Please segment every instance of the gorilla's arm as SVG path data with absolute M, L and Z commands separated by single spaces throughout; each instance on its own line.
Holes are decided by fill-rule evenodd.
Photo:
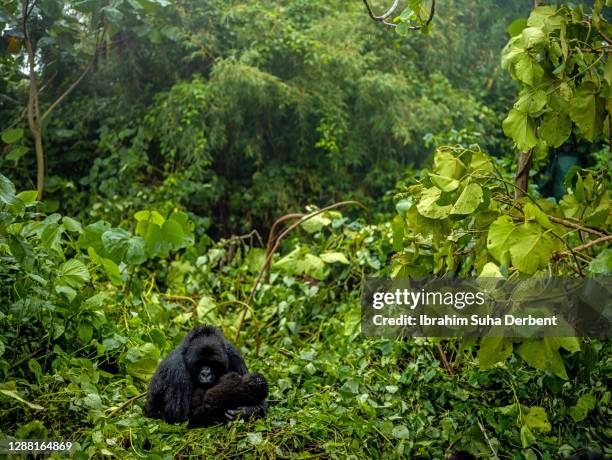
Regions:
M 245 361 L 240 353 L 230 342 L 226 340 L 225 343 L 227 348 L 228 366 L 228 372 L 234 372 L 242 376 L 247 374 L 248 370 Z
M 152 418 L 162 419 L 170 423 L 179 423 L 187 420 L 189 414 L 189 410 L 193 389 L 193 385 L 192 381 L 181 354 L 180 349 L 174 349 L 162 362 L 158 368 L 152 379 L 148 390 L 147 401 L 144 408 L 145 415 Z

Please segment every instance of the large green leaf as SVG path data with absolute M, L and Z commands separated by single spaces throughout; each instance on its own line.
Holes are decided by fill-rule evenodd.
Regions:
M 579 128 L 586 139 L 593 142 L 600 130 L 600 126 L 597 122 L 597 114 L 596 97 L 597 87 L 591 82 L 585 82 L 575 91 L 570 103 L 569 115 Z
M 531 406 L 525 418 L 525 424 L 531 429 L 540 431 L 544 433 L 547 433 L 551 431 L 551 425 L 548 419 L 545 409 L 543 407 L 535 406 Z
M 539 63 L 526 51 L 516 59 L 511 68 L 511 71 L 516 79 L 524 83 L 529 86 L 534 87 L 542 79 L 544 72 Z
M 300 225 L 306 232 L 311 233 L 315 233 L 319 231 L 326 226 L 331 225 L 331 219 L 327 218 L 324 214 L 319 214 L 312 217 L 305 221 Z
M 606 248 L 593 259 L 589 264 L 589 271 L 595 274 L 604 275 L 612 275 L 612 249 Z
M 434 171 L 440 176 L 453 179 L 461 179 L 466 169 L 466 167 L 462 160 L 454 155 L 450 152 L 445 150 L 437 150 L 434 156 Z
M 114 285 L 119 286 L 122 284 L 121 273 L 120 275 L 119 267 L 112 260 L 108 258 L 103 257 L 99 256 L 94 248 L 91 246 L 86 249 L 90 258 L 94 263 L 99 264 L 102 268 L 104 272 L 109 279 Z
M 134 216 L 137 221 L 136 234 L 144 237 L 147 233 L 147 229 L 149 224 L 154 224 L 161 227 L 165 221 L 164 217 L 158 212 L 154 210 L 153 211 L 143 210 L 143 211 L 136 212 Z
M 123 229 L 112 229 L 103 233 L 101 238 L 105 248 L 108 253 L 110 258 L 116 263 L 125 262 L 132 265 L 138 265 L 142 263 L 146 260 L 145 242 L 143 238 L 139 236 L 135 236 Z
M 519 232 L 517 227 L 509 216 L 501 216 L 493 222 L 489 228 L 487 239 L 487 248 L 490 254 L 501 264 L 505 266 L 509 266 L 510 260 L 510 247 L 519 239 Z
M 539 136 L 546 141 L 548 145 L 555 148 L 561 145 L 567 140 L 571 133 L 572 123 L 569 116 L 563 112 L 553 111 L 544 115 L 542 120 L 538 129 Z
M 537 116 L 547 104 L 547 92 L 541 89 L 537 89 L 527 88 L 521 92 L 519 99 L 514 105 L 514 109 L 532 116 Z
M 527 27 L 522 30 L 523 41 L 527 49 L 536 47 L 542 45 L 546 44 L 548 41 L 548 36 L 541 27 Z
M 570 407 L 569 412 L 573 420 L 577 422 L 583 421 L 587 416 L 589 412 L 595 408 L 596 404 L 596 400 L 594 396 L 590 393 L 586 393 L 581 396 L 577 401 L 576 405 Z
M 71 259 L 59 266 L 57 274 L 57 285 L 62 286 L 67 286 L 74 289 L 80 289 L 90 278 L 89 272 L 84 263 L 77 259 Z
M 41 234 L 41 242 L 42 246 L 50 250 L 52 250 L 58 253 L 62 253 L 62 236 L 65 230 L 63 225 L 52 222 L 47 224 L 46 224 Z
M 325 263 L 330 264 L 337 263 L 346 264 L 350 264 L 349 260 L 346 257 L 343 253 L 339 252 L 328 252 L 320 254 L 320 257 Z
M 519 151 L 525 152 L 534 147 L 537 143 L 537 138 L 535 134 L 535 126 L 533 121 L 527 114 L 516 109 L 512 109 L 509 113 L 507 117 L 503 122 L 503 127 L 504 133 L 513 139 Z
M 517 268 L 520 272 L 527 274 L 533 274 L 540 268 L 544 267 L 549 263 L 555 246 L 555 242 L 549 234 L 545 233 L 539 225 L 530 223 L 526 223 L 518 227 L 517 239 L 510 248 L 510 253 L 513 266 Z
M 184 247 L 184 234 L 183 229 L 179 222 L 169 219 L 164 222 L 162 226 L 162 234 L 163 238 L 168 244 L 171 250 L 176 250 Z
M 511 356 L 513 349 L 513 345 L 511 339 L 503 337 L 483 337 L 480 342 L 480 347 L 477 353 L 477 356 L 480 368 L 484 370 L 491 368 L 498 362 L 503 362 Z
M 443 191 L 448 192 L 454 191 L 459 187 L 460 181 L 456 179 L 451 178 L 430 173 L 429 176 L 433 184 Z
M 12 204 L 16 202 L 15 187 L 11 181 L 6 177 L 0 173 L 0 202 L 7 204 Z
M 12 128 L 6 130 L 2 132 L 1 138 L 4 143 L 8 144 L 12 144 L 18 141 L 23 137 L 24 131 L 22 128 Z
M 471 183 L 465 187 L 455 203 L 452 207 L 451 214 L 469 214 L 473 213 L 483 200 L 483 191 L 479 184 Z
M 436 187 L 431 187 L 423 191 L 420 201 L 417 205 L 417 209 L 420 214 L 431 219 L 444 219 L 448 217 L 451 209 L 451 205 L 441 206 L 435 203 L 441 197 L 441 190 Z
M 102 241 L 102 235 L 111 228 L 110 224 L 105 221 L 98 221 L 94 223 L 86 226 L 82 234 L 79 235 L 77 242 L 77 246 L 81 249 L 87 250 L 90 247 L 94 249 L 97 255 L 103 257 L 107 256 L 107 252 Z
M 551 370 L 554 374 L 563 379 L 567 380 L 568 376 L 561 356 L 558 351 L 559 345 L 553 338 L 544 337 L 546 338 L 524 341 L 516 349 L 518 355 L 523 359 L 531 366 L 539 370 L 544 371 Z
M 167 256 L 170 248 L 168 241 L 164 239 L 163 233 L 161 227 L 156 224 L 149 224 L 144 238 L 146 243 L 147 252 L 150 257 L 163 257 Z

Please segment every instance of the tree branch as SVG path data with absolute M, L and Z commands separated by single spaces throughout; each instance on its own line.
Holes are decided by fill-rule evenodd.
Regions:
M 368 0 L 363 0 L 368 12 L 370 18 L 374 20 L 382 23 L 387 26 L 394 28 L 398 25 L 397 24 L 389 22 L 386 19 L 390 17 L 396 9 L 399 3 L 399 0 L 395 0 L 391 6 L 384 14 L 380 15 L 375 15 L 370 5 Z M 435 14 L 435 0 L 432 0 L 431 5 L 430 12 L 427 20 L 423 24 L 414 26 L 409 26 L 407 30 L 418 30 L 427 26 L 432 21 Z
M 584 244 L 571 249 L 571 251 L 565 251 L 557 253 L 556 256 L 559 257 L 570 255 L 573 253 L 585 251 L 591 247 L 604 242 L 608 241 L 612 241 L 612 235 L 608 235 L 596 239 Z
M 604 232 L 594 228 L 583 226 L 568 220 L 552 216 L 547 214 L 550 221 L 560 224 L 564 226 L 596 235 L 602 237 L 608 236 L 608 234 Z
M 267 255 L 262 268 L 257 275 L 241 313 L 238 323 L 235 336 L 235 341 L 238 341 L 243 323 L 258 286 L 264 275 L 270 267 L 273 256 L 283 238 L 294 229 L 306 221 L 324 212 L 346 205 L 357 205 L 365 209 L 367 209 L 363 204 L 357 201 L 350 200 L 336 203 L 303 216 L 299 220 L 288 227 L 277 237 L 271 250 Z

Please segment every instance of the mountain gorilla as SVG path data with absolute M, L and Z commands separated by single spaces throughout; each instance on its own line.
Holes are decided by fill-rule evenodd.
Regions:
M 266 415 L 267 408 L 266 399 L 269 385 L 261 374 L 249 374 L 243 358 L 233 345 L 228 342 L 217 328 L 209 326 L 197 326 L 187 334 L 181 344 L 170 353 L 160 364 L 149 385 L 147 399 L 144 409 L 145 415 L 172 423 L 179 423 L 188 420 L 191 427 L 204 426 L 237 418 L 247 419 Z

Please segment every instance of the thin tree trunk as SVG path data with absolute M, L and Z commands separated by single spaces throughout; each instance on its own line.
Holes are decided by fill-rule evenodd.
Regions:
M 521 152 L 518 157 L 517 164 L 517 173 L 515 177 L 515 199 L 518 199 L 526 195 L 528 191 L 529 177 L 533 149 L 531 149 L 527 152 Z M 547 4 L 547 0 L 533 0 L 532 7 L 536 8 Z
M 29 78 L 30 82 L 29 89 L 29 96 L 27 109 L 28 117 L 28 124 L 32 135 L 34 139 L 36 158 L 36 173 L 37 201 L 42 200 L 44 187 L 45 171 L 45 164 L 44 149 L 42 139 L 42 125 L 40 115 L 38 100 L 38 89 L 35 65 L 35 51 L 29 33 L 27 22 L 29 18 L 30 8 L 29 0 L 24 0 L 22 9 L 24 41 L 28 55 L 29 73 Z
M 526 195 L 528 190 L 529 176 L 530 166 L 533 150 L 531 149 L 527 152 L 521 152 L 518 157 L 517 168 L 517 172 L 515 178 L 515 199 L 518 199 Z

